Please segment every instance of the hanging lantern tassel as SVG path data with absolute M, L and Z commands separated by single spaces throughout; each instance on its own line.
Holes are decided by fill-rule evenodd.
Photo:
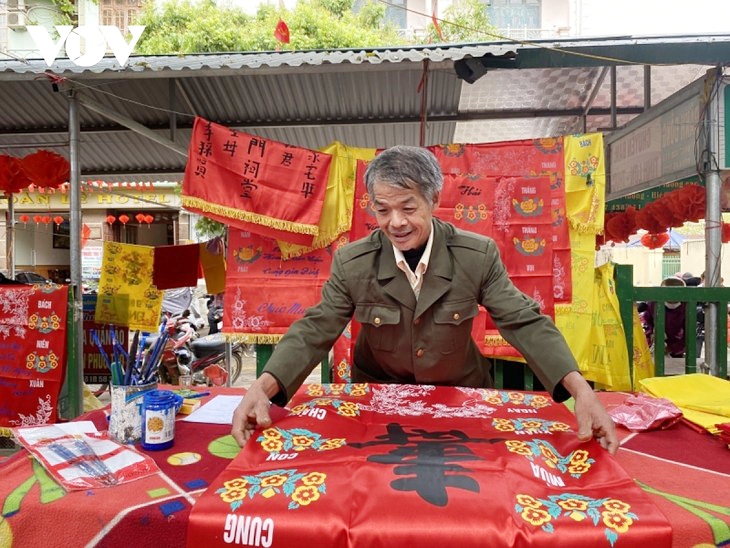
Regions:
M 107 215 L 105 220 L 110 226 L 117 220 L 115 216 L 113 215 Z
M 53 218 L 54 223 L 58 226 L 64 222 L 64 218 L 62 216 L 58 215 Z
M 154 220 L 154 216 L 153 216 L 149 214 L 145 215 L 144 221 L 147 223 L 149 229 L 151 224 Z
M 141 224 L 143 223 L 145 219 L 145 215 L 143 213 L 139 213 L 137 214 L 136 214 L 135 218 L 139 224 Z
M 24 214 L 19 216 L 19 221 L 23 223 L 24 227 L 25 227 L 30 218 L 28 215 Z
M 34 215 L 33 217 L 33 221 L 37 224 L 39 224 L 42 222 L 43 218 L 41 215 Z
M 52 220 L 50 216 L 51 215 L 46 215 L 42 217 L 42 222 L 45 224 L 50 224 Z
M 118 217 L 119 221 L 126 225 L 127 223 L 130 219 L 126 214 L 123 214 Z

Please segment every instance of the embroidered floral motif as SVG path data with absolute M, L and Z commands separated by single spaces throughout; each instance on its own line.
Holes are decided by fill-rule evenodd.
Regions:
M 552 432 L 559 432 L 571 430 L 568 424 L 560 422 L 534 418 L 526 419 L 517 419 L 495 418 L 491 425 L 497 430 L 503 432 L 522 432 L 532 434 L 542 434 Z
M 358 397 L 366 395 L 369 391 L 369 385 L 366 383 L 355 383 L 351 384 L 341 383 L 336 383 L 325 385 L 317 384 L 309 384 L 305 393 L 310 396 L 333 395 L 340 395 L 344 394 Z
M 605 527 L 605 535 L 611 546 L 615 544 L 619 534 L 627 532 L 633 523 L 639 519 L 637 515 L 630 511 L 630 505 L 617 499 L 607 498 L 596 499 L 578 494 L 564 493 L 559 495 L 551 495 L 546 499 L 537 499 L 527 494 L 517 494 L 516 499 L 515 510 L 524 521 L 549 533 L 555 533 L 555 527 L 554 523 L 564 518 L 569 518 L 577 522 L 582 522 L 587 519 L 595 527 L 601 524 Z
M 575 478 L 579 478 L 584 474 L 588 472 L 595 460 L 589 457 L 588 451 L 584 449 L 580 449 L 573 451 L 566 456 L 561 455 L 549 442 L 539 439 L 533 440 L 508 440 L 505 444 L 509 452 L 515 453 L 526 457 L 532 462 L 539 457 L 545 464 L 549 468 L 554 469 L 564 474 L 567 473 Z
M 38 399 L 39 404 L 35 416 L 18 413 L 20 420 L 10 420 L 10 423 L 21 427 L 41 425 L 49 424 L 53 410 L 51 403 L 51 396 L 47 394 L 44 400 L 42 397 Z
M 293 510 L 309 505 L 320 499 L 322 495 L 326 494 L 326 474 L 320 472 L 298 473 L 296 469 L 279 469 L 260 473 L 252 476 L 246 475 L 224 482 L 223 486 L 215 491 L 225 503 L 229 504 L 232 511 L 236 510 L 244 503 L 245 499 L 252 499 L 258 495 L 268 499 L 278 495 L 283 495 L 291 499 L 288 505 L 288 509 Z
M 516 406 L 525 406 L 535 408 L 542 408 L 552 405 L 549 399 L 545 396 L 537 394 L 527 394 L 519 392 L 501 391 L 487 388 L 484 392 L 483 400 L 491 404 L 501 406 L 506 404 Z
M 360 404 L 361 410 L 397 416 L 411 416 L 428 415 L 438 418 L 462 417 L 467 418 L 487 418 L 495 412 L 496 408 L 482 404 L 485 389 L 476 389 L 458 388 L 461 392 L 472 396 L 472 398 L 457 405 L 435 404 L 429 404 L 422 399 L 437 388 L 432 385 L 408 385 L 387 384 L 372 388 L 372 396 L 369 405 Z
M 289 429 L 284 429 L 276 427 L 271 427 L 264 430 L 260 436 L 256 440 L 264 451 L 277 454 L 283 451 L 303 451 L 309 449 L 320 451 L 324 451 L 336 449 L 346 445 L 346 438 L 324 438 L 319 434 L 306 429 L 299 428 Z
M 261 331 L 265 328 L 273 324 L 273 322 L 265 319 L 263 315 L 250 315 L 245 311 L 246 300 L 242 298 L 241 287 L 237 288 L 233 303 L 232 320 L 233 329 L 238 332 L 253 331 Z

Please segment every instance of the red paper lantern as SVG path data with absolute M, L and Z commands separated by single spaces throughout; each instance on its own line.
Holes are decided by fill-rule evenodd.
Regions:
M 63 223 L 64 219 L 62 216 L 58 215 L 53 218 L 54 223 L 57 225 L 57 226 Z
M 661 233 L 650 233 L 644 234 L 641 238 L 641 244 L 650 249 L 656 249 L 660 248 L 669 241 L 670 237 L 666 231 Z
M 45 224 L 50 224 L 52 219 L 51 219 L 50 215 L 46 215 L 42 217 L 42 222 Z
M 145 215 L 142 213 L 138 213 L 137 215 L 136 213 L 135 219 L 136 219 L 138 223 L 142 224 L 143 223 L 145 219 Z
M 125 214 L 123 214 L 118 217 L 119 221 L 126 225 L 126 223 L 131 219 Z
M 154 216 L 147 214 L 149 215 L 145 215 L 145 221 L 148 225 L 154 222 Z
M 44 150 L 40 150 L 32 154 L 28 155 L 22 159 L 22 168 L 25 174 L 32 184 L 42 188 L 57 188 L 63 183 L 68 181 L 70 177 L 70 164 L 64 157 L 56 153 Z
M 6 194 L 11 194 L 19 191 L 27 187 L 31 183 L 23 171 L 20 159 L 6 155 L 0 154 L 0 190 Z
M 113 215 L 107 215 L 106 218 L 106 222 L 110 225 L 111 225 L 117 220 L 115 216 Z
M 41 223 L 43 221 L 43 217 L 40 215 L 34 215 L 33 217 L 33 221 L 37 224 Z
M 30 217 L 28 215 L 24 214 L 19 216 L 19 221 L 23 223 L 25 225 L 30 219 Z

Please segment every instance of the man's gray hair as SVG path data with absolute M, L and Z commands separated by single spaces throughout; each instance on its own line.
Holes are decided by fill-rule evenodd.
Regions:
M 373 198 L 375 183 L 382 183 L 400 188 L 418 190 L 427 201 L 432 201 L 434 195 L 442 190 L 443 184 L 443 174 L 436 158 L 429 150 L 420 147 L 399 145 L 388 148 L 375 157 L 369 164 L 364 175 L 367 193 Z

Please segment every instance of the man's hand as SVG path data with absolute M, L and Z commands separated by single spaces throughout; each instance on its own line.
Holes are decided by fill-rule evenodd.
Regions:
M 579 372 L 573 371 L 563 378 L 562 383 L 575 400 L 575 413 L 578 424 L 578 438 L 582 441 L 587 441 L 594 437 L 604 449 L 608 450 L 611 455 L 615 454 L 619 446 L 618 439 L 613 421 L 590 386 Z
M 238 444 L 242 447 L 257 428 L 265 428 L 271 425 L 271 419 L 269 411 L 270 399 L 280 390 L 275 378 L 267 373 L 263 373 L 251 386 L 234 412 L 231 433 Z

